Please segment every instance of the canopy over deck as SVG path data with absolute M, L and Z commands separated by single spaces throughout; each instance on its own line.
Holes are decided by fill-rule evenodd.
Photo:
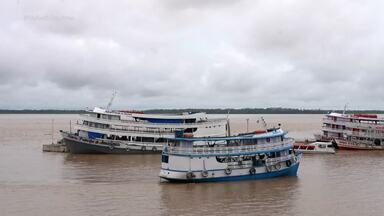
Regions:
M 273 131 L 267 132 L 263 134 L 247 135 L 237 136 L 217 137 L 201 137 L 189 138 L 179 137 L 171 138 L 167 138 L 168 140 L 186 142 L 208 141 L 206 142 L 214 141 L 221 141 L 240 140 L 254 140 L 259 139 L 272 138 L 286 135 L 287 133 L 288 132 L 284 132 L 282 129 L 278 129 Z

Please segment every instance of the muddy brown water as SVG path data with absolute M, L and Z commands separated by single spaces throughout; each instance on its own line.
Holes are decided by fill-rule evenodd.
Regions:
M 110 215 L 320 215 L 384 215 L 384 152 L 340 151 L 334 155 L 304 155 L 297 177 L 285 177 L 267 180 L 195 184 L 171 184 L 159 181 L 160 155 L 75 155 L 59 153 L 43 153 L 40 145 L 51 142 L 51 119 L 54 119 L 54 129 L 69 130 L 69 120 L 77 120 L 77 115 L 0 115 L 0 215 L 10 216 L 17 215 Z M 320 130 L 322 115 L 262 115 L 270 126 L 280 124 L 289 131 L 289 135 L 298 139 L 312 138 L 312 134 Z M 249 118 L 249 130 L 257 129 L 261 125 L 256 123 L 260 115 L 230 115 L 232 133 L 246 130 L 246 119 Z M 58 139 L 59 135 L 56 131 L 54 138 Z

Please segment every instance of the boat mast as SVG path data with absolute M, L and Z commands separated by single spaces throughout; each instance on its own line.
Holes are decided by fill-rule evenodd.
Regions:
M 230 126 L 230 122 L 229 117 L 230 110 L 228 110 L 227 117 L 227 132 L 228 136 L 231 136 Z
M 249 130 L 249 118 L 247 118 L 246 121 L 246 129 L 247 127 L 246 131 L 248 134 Z
M 267 128 L 267 124 L 263 117 L 261 117 L 261 120 L 263 124 L 264 129 L 267 130 L 268 126 Z
M 343 114 L 344 115 L 346 111 L 348 103 L 346 103 L 344 107 Z
M 112 94 L 112 96 L 106 108 L 106 111 L 112 111 L 110 109 L 114 99 L 117 93 L 115 89 Z
M 54 143 L 54 119 L 52 119 L 51 122 L 51 141 L 53 145 Z

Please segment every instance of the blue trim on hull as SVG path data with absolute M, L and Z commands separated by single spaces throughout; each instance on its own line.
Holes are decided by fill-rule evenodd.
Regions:
M 288 168 L 283 170 L 257 174 L 253 175 L 232 176 L 219 177 L 215 178 L 210 178 L 190 179 L 191 180 L 183 179 L 171 179 L 163 177 L 160 177 L 167 180 L 170 182 L 191 183 L 213 182 L 237 181 L 250 180 L 258 180 L 272 178 L 283 176 L 296 176 L 299 166 L 300 162 Z

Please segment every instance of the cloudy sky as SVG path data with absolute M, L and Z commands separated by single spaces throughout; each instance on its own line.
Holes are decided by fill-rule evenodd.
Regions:
M 47 108 L 72 109 L 106 105 L 114 89 L 118 92 L 114 104 L 115 108 L 132 108 L 136 109 L 159 108 L 278 107 L 311 108 L 342 108 L 346 102 L 354 109 L 384 109 L 384 1 L 330 0 L 161 0 L 45 0 L 6 0 L 1 2 L 0 15 L 0 109 Z

